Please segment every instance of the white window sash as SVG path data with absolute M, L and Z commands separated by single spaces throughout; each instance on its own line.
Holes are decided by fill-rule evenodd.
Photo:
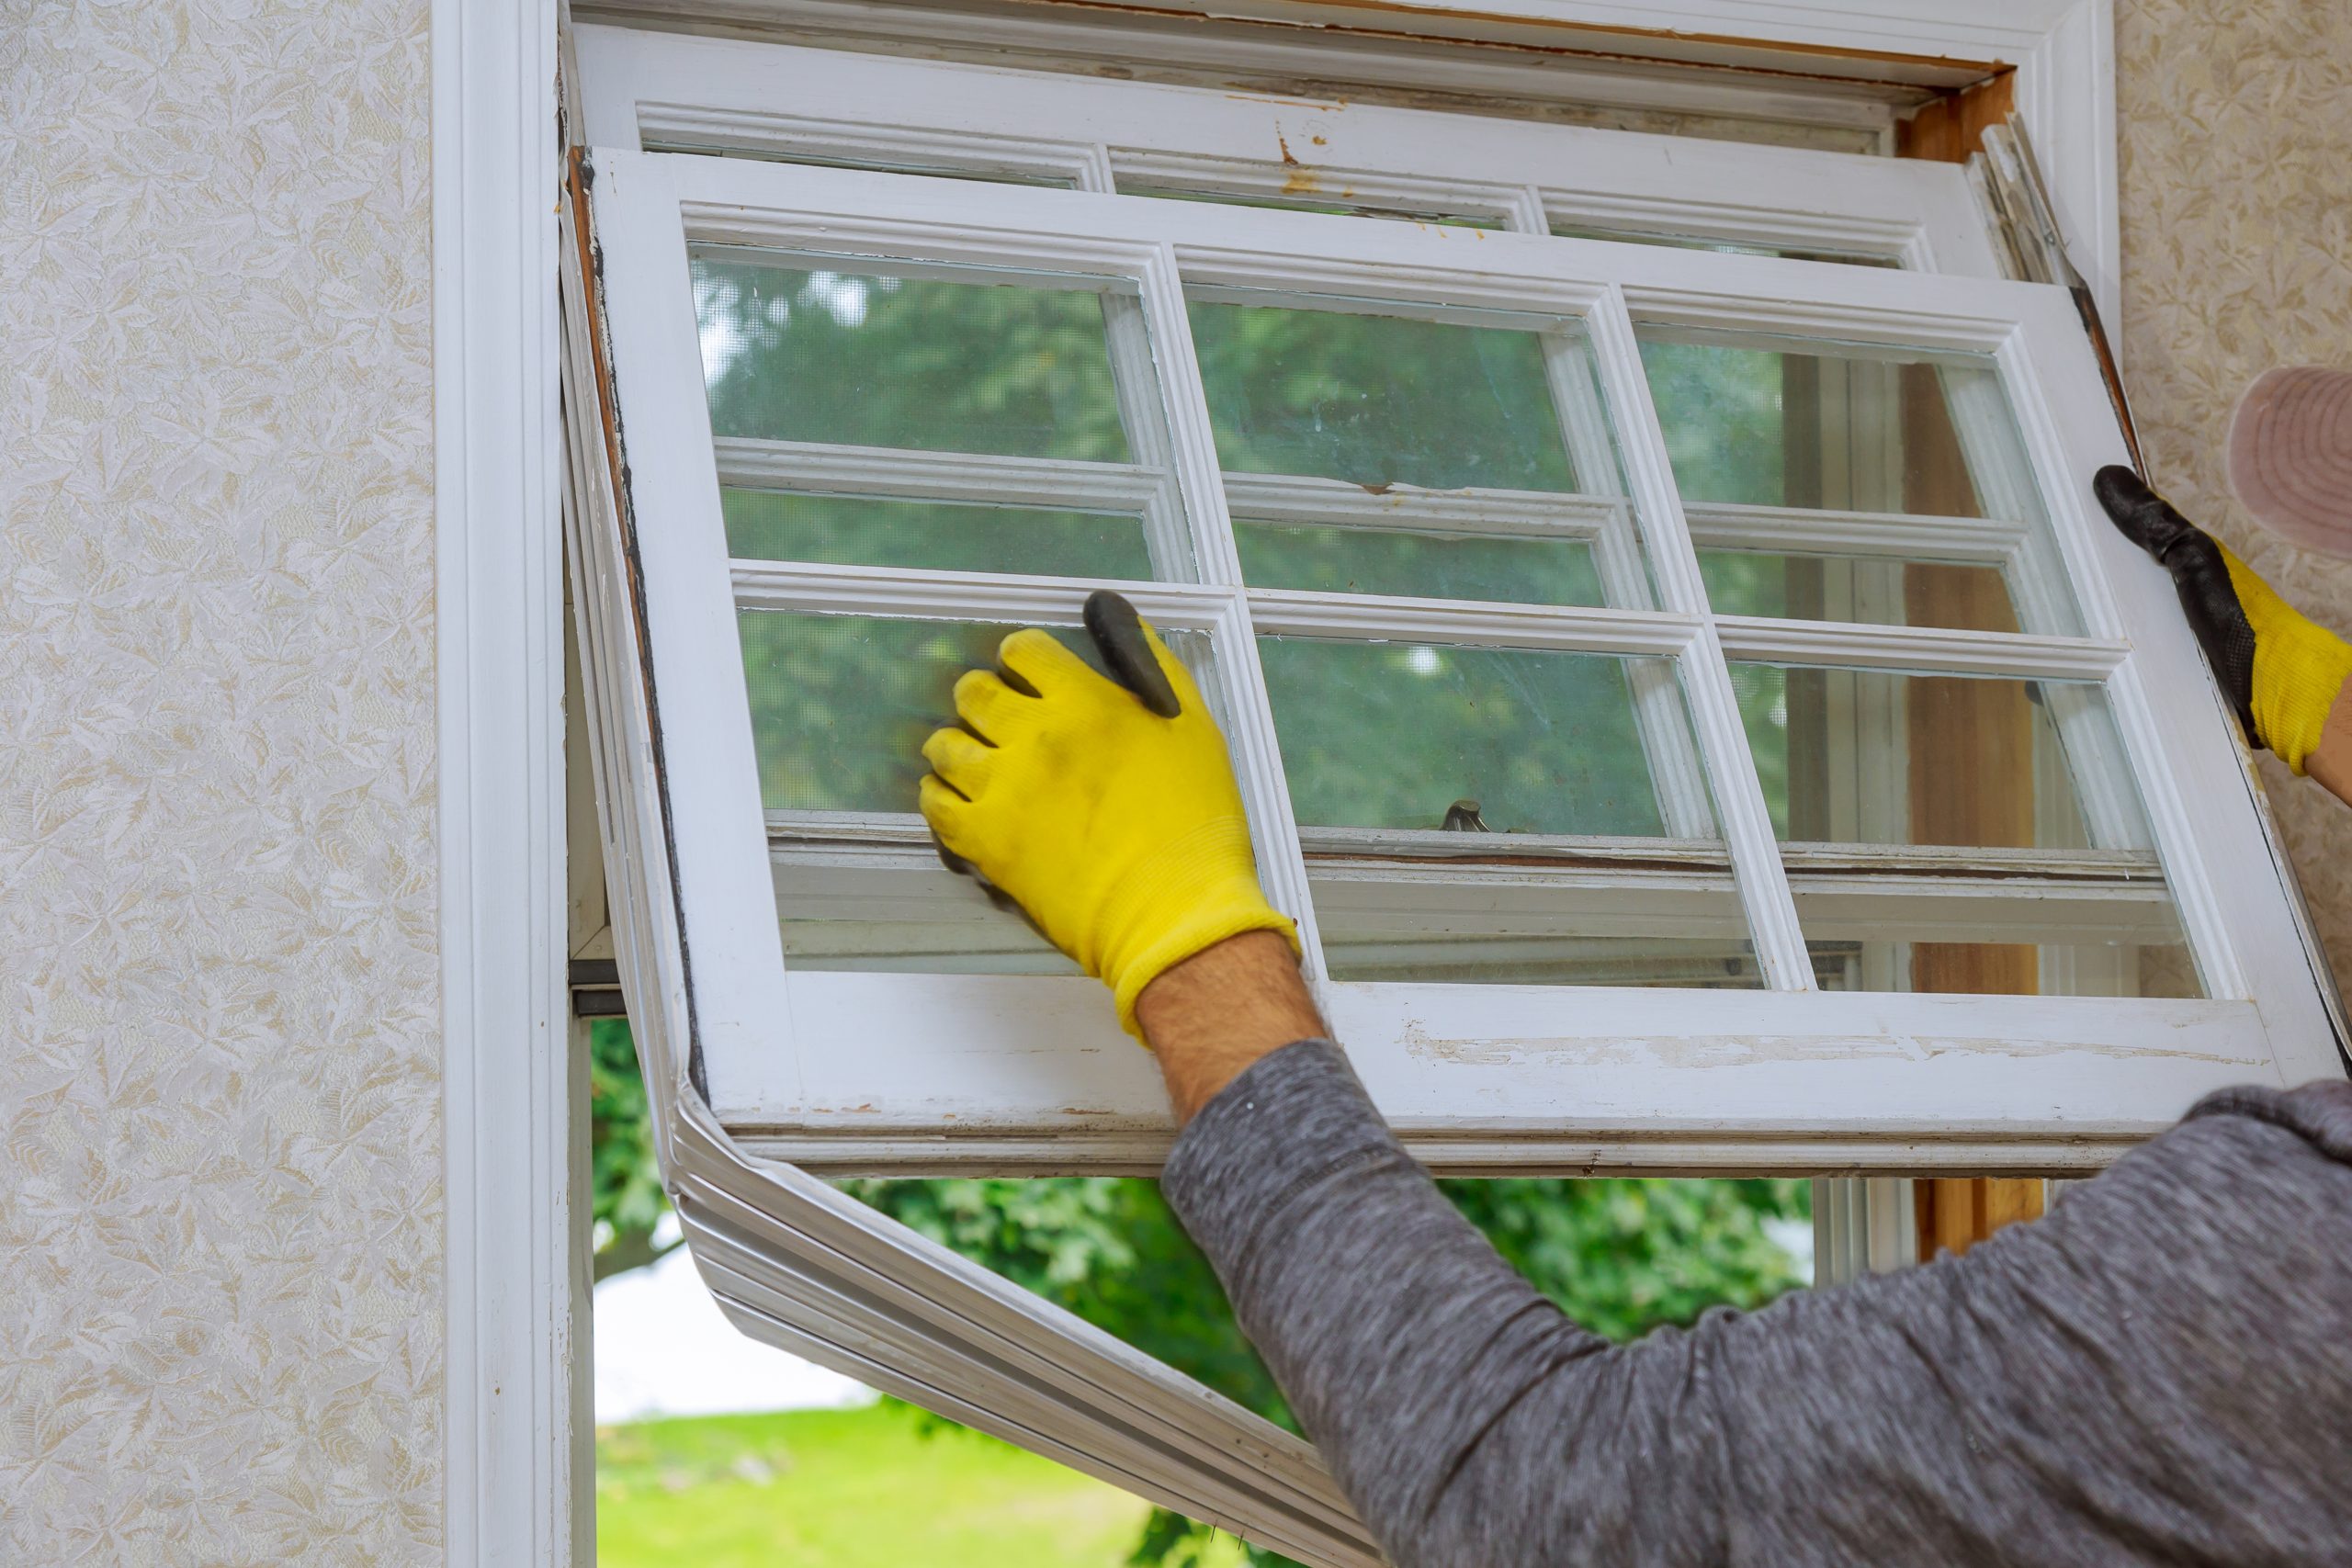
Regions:
M 1594 649 L 1677 657 L 1715 789 L 1735 880 L 1773 989 L 1765 993 L 1340 983 L 1314 975 L 1329 1017 L 1385 1112 L 1419 1156 L 1441 1169 L 2074 1170 L 2098 1166 L 2222 1083 L 2294 1080 L 2339 1070 L 2323 1004 L 2251 798 L 2243 756 L 2163 577 L 2090 510 L 2089 472 L 2121 454 L 2095 366 L 2064 293 L 2033 286 L 1321 216 L 613 150 L 596 152 L 596 201 L 666 766 L 673 842 L 694 970 L 695 1034 L 718 1119 L 751 1147 L 826 1169 L 1150 1169 L 1170 1134 L 1153 1065 L 1116 1031 L 1092 982 L 1036 976 L 785 973 L 734 621 L 737 592 L 772 605 L 1072 624 L 1085 585 L 1055 580 L 728 562 L 687 281 L 688 240 L 1121 276 L 1136 290 L 1161 353 L 1177 470 L 1204 570 L 1219 574 L 1225 498 L 1201 404 L 1177 281 L 1430 300 L 1583 320 L 1591 336 L 1665 606 L 1657 612 L 1481 605 L 1244 591 L 1236 580 L 1129 587 L 1141 610 L 1169 626 L 1208 632 L 1270 896 L 1315 928 L 1250 640 L 1261 630 L 1364 630 L 1500 646 Z M 1725 654 L 1883 668 L 2101 680 L 2211 1000 L 1817 993 L 1724 670 Z M 2014 411 L 2088 635 L 2059 637 L 1709 618 L 1632 338 L 1634 318 L 1990 354 Z
M 1724 243 L 1882 257 L 1915 270 L 1996 278 L 2002 274 L 1961 169 L 1952 164 L 1329 102 L 594 26 L 577 28 L 589 143 L 613 147 L 695 147 L 915 171 L 960 171 L 1066 182 L 1080 190 L 1153 189 L 1338 201 L 1488 218 L 1530 232 L 1557 223 L 1702 237 Z

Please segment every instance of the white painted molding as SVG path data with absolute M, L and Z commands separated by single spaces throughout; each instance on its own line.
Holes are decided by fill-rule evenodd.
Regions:
M 571 1230 L 566 1005 L 559 414 L 556 304 L 555 0 L 497 5 L 435 0 L 432 12 L 437 717 L 447 1227 L 445 1540 L 452 1567 L 569 1564 L 578 1540 L 573 1473 L 583 1403 L 586 1287 Z

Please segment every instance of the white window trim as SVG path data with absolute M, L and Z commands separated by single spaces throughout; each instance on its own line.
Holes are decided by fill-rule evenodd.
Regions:
M 574 1208 L 575 1061 L 566 1046 L 560 440 L 557 395 L 555 65 L 559 0 L 493 6 L 436 0 L 432 9 L 434 400 L 438 821 L 447 1273 L 445 1279 L 445 1551 L 451 1565 L 559 1564 L 594 1551 L 586 1345 L 587 1271 L 584 1217 Z
M 560 665 L 557 516 L 540 466 L 554 450 L 551 333 L 530 332 L 528 300 L 551 299 L 555 237 L 530 194 L 552 184 L 546 129 L 555 106 L 551 64 L 562 0 L 534 0 L 512 8 L 434 0 L 433 13 L 436 514 L 446 1101 L 450 1264 L 447 1281 L 447 1554 L 451 1564 L 563 1564 L 593 1555 L 584 1370 L 585 1243 L 551 1156 L 574 1133 L 571 1100 L 548 1056 L 561 1003 L 560 895 L 513 863 L 522 846 L 560 852 L 560 698 L 546 673 Z M 1954 21 L 1940 0 L 1825 0 L 1801 6 L 1716 0 L 1708 5 L 1613 6 L 1555 0 L 1553 12 L 1572 19 L 1876 47 L 1916 55 L 1988 53 L 2018 63 L 2019 95 L 2069 234 L 2109 321 L 2117 319 L 2120 248 L 2116 176 L 2111 0 L 2010 0 Z M 474 415 L 504 409 L 511 440 L 468 439 Z M 521 658 L 479 652 L 523 626 L 535 627 Z M 521 1040 L 520 1062 L 494 1051 L 499 1040 Z M 531 933 L 522 963 L 511 946 L 516 931 Z

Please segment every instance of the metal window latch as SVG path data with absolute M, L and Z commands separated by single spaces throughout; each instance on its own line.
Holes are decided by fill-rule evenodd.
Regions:
M 1447 808 L 1441 825 L 1442 830 L 1483 832 L 1493 831 L 1482 818 L 1480 803 L 1475 799 L 1464 798 L 1454 802 Z
M 571 960 L 568 966 L 568 982 L 571 992 L 572 1014 L 578 1018 L 588 1019 L 627 1016 L 626 1001 L 620 987 L 616 960 Z

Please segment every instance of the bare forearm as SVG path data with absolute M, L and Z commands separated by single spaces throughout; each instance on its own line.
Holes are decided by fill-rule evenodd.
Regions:
M 2306 761 L 2306 774 L 2341 800 L 2352 805 L 2352 683 L 2347 683 L 2337 694 L 2330 706 L 2320 741 Z
M 1286 940 L 1274 931 L 1254 931 L 1227 940 L 1167 970 L 1142 991 L 1136 1000 L 1136 1018 L 1159 1059 L 1180 1124 L 1188 1122 L 1233 1078 L 1261 1057 L 1295 1041 L 1324 1036 L 1326 1029 Z

